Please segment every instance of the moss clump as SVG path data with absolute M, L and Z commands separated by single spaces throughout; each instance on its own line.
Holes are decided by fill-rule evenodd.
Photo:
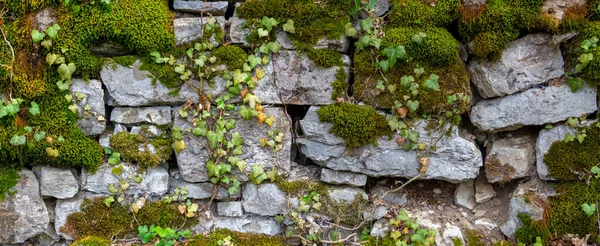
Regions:
M 109 246 L 113 243 L 111 241 L 106 239 L 92 236 L 88 236 L 88 237 L 83 238 L 76 241 L 71 244 L 70 246 Z
M 333 123 L 330 132 L 343 139 L 347 148 L 351 149 L 370 144 L 377 146 L 377 139 L 383 136 L 391 136 L 392 133 L 384 116 L 378 113 L 374 108 L 367 106 L 357 105 L 345 103 L 322 106 L 317 112 L 319 116 L 320 121 Z
M 535 244 L 537 236 L 541 238 L 543 243 L 546 244 L 550 236 L 550 232 L 544 221 L 537 221 L 533 220 L 531 216 L 522 213 L 517 215 L 517 216 L 522 223 L 520 227 L 516 230 L 515 234 L 515 238 L 518 242 L 527 245 Z
M 458 238 L 453 238 L 452 241 L 454 246 L 463 246 L 463 243 L 460 238 L 456 237 Z
M 10 194 L 9 190 L 17 184 L 20 178 L 19 174 L 13 169 L 9 168 L 0 168 L 0 202 L 4 201 L 6 198 L 6 194 Z
M 472 47 L 478 51 L 474 53 L 479 57 L 493 60 L 499 58 L 502 50 L 511 41 L 519 37 L 520 29 L 533 29 L 540 25 L 539 19 L 541 12 L 541 7 L 544 1 L 542 0 L 493 0 L 487 2 L 485 5 L 478 7 L 465 6 L 460 9 L 459 28 L 459 35 L 467 42 L 479 39 Z
M 12 12 L 20 15 L 24 14 L 28 12 L 32 12 L 47 7 L 56 5 L 60 3 L 60 0 L 0 0 L 0 5 L 5 6 Z
M 579 178 L 576 173 L 585 173 L 590 170 L 590 168 L 600 163 L 600 128 L 595 127 L 591 127 L 586 129 L 585 128 L 587 136 L 583 142 L 573 141 L 567 143 L 563 141 L 558 141 L 553 143 L 548 151 L 544 156 L 544 160 L 552 177 L 562 180 L 575 180 Z
M 61 29 L 53 47 L 53 53 L 60 53 L 60 49 L 69 49 L 64 55 L 67 61 L 75 63 L 77 67 L 77 73 L 81 73 L 85 77 L 94 77 L 98 74 L 104 59 L 95 56 L 87 49 L 92 43 L 104 40 L 111 40 L 131 50 L 141 54 L 147 54 L 154 50 L 164 51 L 173 48 L 175 44 L 172 23 L 173 16 L 169 10 L 167 1 L 141 0 L 120 0 L 111 2 L 110 11 L 106 11 L 93 5 L 84 5 L 78 13 L 73 13 L 70 8 L 64 8 L 59 10 L 59 22 Z
M 66 224 L 60 228 L 61 231 L 77 239 L 93 236 L 105 239 L 109 239 L 114 236 L 121 237 L 132 235 L 137 235 L 137 227 L 140 225 L 154 225 L 163 227 L 178 228 L 182 228 L 195 225 L 198 221 L 197 219 L 188 219 L 179 212 L 175 204 L 168 204 L 157 201 L 146 202 L 143 208 L 139 210 L 137 215 L 130 211 L 129 206 L 118 204 L 108 207 L 104 203 L 102 198 L 95 198 L 91 200 L 86 199 L 81 206 L 82 211 L 74 213 L 68 216 Z
M 149 56 L 143 56 L 139 58 L 142 63 L 139 70 L 144 70 L 152 73 L 153 77 L 153 84 L 158 82 L 165 86 L 169 88 L 176 88 L 182 85 L 183 83 L 178 73 L 174 71 L 174 66 L 170 66 L 165 64 L 159 64 L 155 63 L 153 59 Z M 186 56 L 186 50 L 193 46 L 190 44 L 177 47 L 167 52 L 162 54 L 163 57 L 182 57 Z
M 230 237 L 231 242 L 236 245 L 259 246 L 282 246 L 286 245 L 283 237 L 277 236 L 268 236 L 259 234 L 245 233 L 237 232 L 226 229 L 217 229 L 211 233 L 207 238 L 202 235 L 197 235 L 193 236 L 186 241 L 187 245 L 192 246 L 218 246 L 223 245 L 218 243 L 218 241 Z
M 317 65 L 326 68 L 337 66 L 343 66 L 344 64 L 342 60 L 342 55 L 334 50 L 326 49 L 315 49 L 311 47 L 305 49 L 301 49 L 301 52 L 305 53 L 311 61 L 312 60 Z
M 442 67 L 454 63 L 455 59 L 459 54 L 458 47 L 458 42 L 445 28 L 395 28 L 386 30 L 386 35 L 382 40 L 381 50 L 391 46 L 403 45 L 408 55 L 424 65 L 429 65 L 435 67 Z M 416 43 L 412 41 L 412 36 L 421 32 L 426 33 L 426 36 L 421 44 Z
M 443 0 L 437 1 L 415 0 L 395 0 L 393 3 L 391 13 L 389 18 L 391 26 L 396 27 L 418 26 L 431 27 L 446 27 L 458 18 L 458 9 L 461 4 L 461 0 Z
M 171 140 L 164 137 L 160 137 L 152 139 L 143 136 L 143 134 L 133 134 L 125 132 L 120 132 L 110 137 L 110 144 L 114 151 L 119 152 L 122 158 L 135 161 L 141 168 L 150 168 L 155 167 L 167 161 L 172 153 Z M 151 144 L 154 147 L 150 147 Z M 143 148 L 143 151 L 139 150 Z
M 550 208 L 551 206 L 550 221 L 548 225 L 551 232 L 559 235 L 570 234 L 577 234 L 582 235 L 591 234 L 594 239 L 598 234 L 598 227 L 596 215 L 588 217 L 581 209 L 582 203 L 595 204 L 600 198 L 600 182 L 593 177 L 589 185 L 582 181 L 565 181 L 560 183 L 555 186 L 557 196 L 550 197 Z
M 351 2 L 346 0 L 334 0 L 317 2 L 311 1 L 283 0 L 251 0 L 243 2 L 241 6 L 236 9 L 239 16 L 245 19 L 260 19 L 264 16 L 272 17 L 278 19 L 281 23 L 285 23 L 289 19 L 293 20 L 296 34 L 290 35 L 292 39 L 303 43 L 314 44 L 322 37 L 326 37 L 330 39 L 339 39 L 344 33 L 346 23 L 351 22 L 348 14 L 351 6 Z
M 392 108 L 396 100 L 402 102 L 405 95 L 410 95 L 410 92 L 402 89 L 400 83 L 402 76 L 415 76 L 413 70 L 418 67 L 423 67 L 425 72 L 421 77 L 415 79 L 415 83 L 422 84 L 432 73 L 439 76 L 438 82 L 440 86 L 440 91 L 427 91 L 421 90 L 418 96 L 412 100 L 417 99 L 420 103 L 419 112 L 433 113 L 437 113 L 455 109 L 460 113 L 467 112 L 470 108 L 470 102 L 466 101 L 458 101 L 452 104 L 447 104 L 446 99 L 447 96 L 462 93 L 471 97 L 469 74 L 462 60 L 457 56 L 454 63 L 450 66 L 438 68 L 423 65 L 412 62 L 404 64 L 398 64 L 386 74 L 387 79 L 393 84 L 397 85 L 397 89 L 394 94 L 387 90 L 377 95 L 375 91 L 378 80 L 383 79 L 375 70 L 372 63 L 372 59 L 368 52 L 360 52 L 355 55 L 355 72 L 354 95 L 355 98 L 375 107 L 386 108 Z
M 247 53 L 241 48 L 237 46 L 232 45 L 222 46 L 215 49 L 211 54 L 217 57 L 217 61 L 219 64 L 223 64 L 227 66 L 229 70 L 241 69 L 246 61 L 247 59 Z
M 332 100 L 336 100 L 337 98 L 341 98 L 347 95 L 347 91 L 349 86 L 349 84 L 347 81 L 347 76 L 346 72 L 343 68 L 339 67 L 336 73 L 336 78 L 332 83 L 332 87 L 333 91 L 331 96 Z
M 477 231 L 473 230 L 468 230 L 466 233 L 466 242 L 468 246 L 485 246 L 486 244 L 480 241 L 482 240 L 477 236 Z

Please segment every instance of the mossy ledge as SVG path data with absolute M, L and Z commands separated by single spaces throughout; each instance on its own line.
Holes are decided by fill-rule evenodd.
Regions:
M 133 134 L 125 132 L 120 132 L 110 137 L 110 145 L 115 151 L 120 153 L 123 159 L 135 161 L 141 168 L 152 168 L 166 162 L 170 157 L 173 151 L 171 144 L 171 139 L 166 137 L 149 138 L 142 136 L 145 134 Z

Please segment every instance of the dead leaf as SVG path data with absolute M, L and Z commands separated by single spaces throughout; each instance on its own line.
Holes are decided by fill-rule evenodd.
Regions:
M 179 204 L 178 209 L 181 214 L 185 214 L 187 211 L 186 206 L 184 205 L 180 205 Z
M 396 109 L 396 111 L 398 114 L 399 115 L 403 118 L 406 117 L 406 116 L 408 112 L 409 111 L 407 107 L 400 107 Z
M 263 112 L 264 107 L 259 104 L 257 104 L 256 103 L 255 108 L 258 112 Z
M 243 100 L 246 96 L 248 92 L 249 91 L 245 88 L 244 88 L 240 91 L 240 95 Z
M 265 119 L 266 121 L 267 115 L 268 114 L 263 113 L 259 113 L 257 116 L 258 119 L 260 124 L 264 123 Z
M 402 147 L 402 145 L 407 141 L 405 140 L 407 139 L 398 137 L 397 139 L 396 137 L 396 142 L 398 146 L 398 147 Z

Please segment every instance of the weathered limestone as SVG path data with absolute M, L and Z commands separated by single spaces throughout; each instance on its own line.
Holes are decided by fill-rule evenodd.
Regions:
M 150 123 L 148 124 L 164 125 L 171 124 L 172 121 L 171 116 L 171 107 L 163 106 L 158 107 L 134 108 L 126 108 L 120 107 L 114 108 L 111 114 L 111 121 L 113 122 L 130 125 L 135 124 Z
M 553 39 L 552 35 L 548 34 L 538 33 L 525 36 L 510 43 L 507 48 L 503 50 L 500 60 L 493 62 L 489 62 L 482 59 L 475 59 L 468 64 L 468 69 L 471 76 L 471 80 L 476 86 L 481 96 L 485 98 L 489 98 L 503 96 L 512 94 L 526 90 L 537 85 L 559 77 L 564 74 L 564 63 L 559 46 L 556 44 L 552 44 Z
M 463 182 L 458 185 L 455 191 L 455 204 L 466 208 L 470 210 L 474 210 L 472 209 L 477 205 L 476 201 L 475 192 L 474 182 L 473 180 L 470 180 Z
M 550 174 L 548 169 L 544 161 L 544 156 L 549 150 L 552 144 L 557 141 L 563 141 L 567 133 L 574 135 L 576 134 L 576 130 L 565 125 L 561 124 L 555 126 L 551 129 L 544 129 L 540 131 L 536 144 L 536 162 L 538 176 L 543 180 L 556 180 Z
M 60 231 L 60 228 L 66 224 L 68 215 L 77 212 L 81 212 L 81 205 L 84 201 L 84 197 L 82 193 L 78 194 L 80 195 L 70 199 L 58 200 L 56 204 L 55 213 L 55 217 L 54 226 L 57 234 L 65 238 L 66 239 L 71 240 L 72 238 L 67 234 Z
M 315 49 L 322 49 L 327 48 L 343 53 L 349 52 L 348 51 L 351 43 L 346 36 L 343 36 L 338 39 L 327 39 L 324 37 L 318 40 L 313 47 Z M 293 40 L 289 38 L 286 32 L 277 32 L 277 40 L 281 44 L 283 49 L 291 50 L 295 50 L 296 46 L 294 45 Z
M 344 185 L 343 184 L 355 186 L 364 186 L 367 180 L 367 176 L 363 174 L 359 174 L 348 172 L 339 171 L 323 168 L 321 172 L 321 181 L 332 184 Z
M 242 203 L 240 202 L 235 201 L 231 202 L 221 202 L 217 203 L 217 210 L 219 215 L 222 216 L 234 217 L 243 215 Z
M 545 3 L 542 6 L 542 12 L 550 15 L 554 17 L 558 20 L 562 20 L 565 13 L 568 10 L 575 7 L 582 6 L 586 4 L 586 0 L 548 0 L 543 2 Z
M 173 4 L 173 8 L 178 11 L 187 12 L 189 13 L 200 14 L 204 13 L 205 15 L 209 14 L 213 16 L 224 16 L 228 6 L 228 1 L 223 1 L 207 2 L 203 0 L 175 0 Z
M 585 85 L 574 94 L 568 85 L 560 85 L 543 88 L 537 88 L 500 98 L 479 101 L 472 109 L 470 118 L 472 123 L 481 130 L 494 132 L 517 129 L 525 125 L 542 125 L 548 123 L 555 123 L 573 117 L 577 117 L 595 112 L 597 108 L 596 98 L 597 94 L 596 89 L 589 86 Z
M 484 176 L 480 175 L 475 181 L 475 199 L 478 204 L 486 202 L 490 200 L 496 196 L 496 193 L 493 186 L 492 186 Z
M 357 198 L 368 199 L 367 195 L 362 189 L 354 187 L 348 186 L 329 186 L 327 187 L 329 195 L 334 201 L 342 203 L 351 203 Z
M 295 51 L 281 51 L 278 53 L 274 54 L 272 59 L 273 67 L 273 72 L 272 79 L 269 75 L 259 82 L 253 93 L 261 98 L 262 102 L 266 104 L 282 104 L 315 105 L 323 105 L 330 104 L 334 102 L 331 98 L 332 88 L 331 84 L 336 78 L 338 67 L 327 68 L 319 67 L 305 55 L 300 54 Z M 350 57 L 342 54 L 342 58 L 345 64 L 344 69 L 346 74 L 349 74 Z M 346 76 L 347 80 L 350 77 Z
M 77 126 L 82 130 L 84 134 L 92 136 L 102 134 L 106 128 L 106 124 L 104 98 L 104 91 L 102 88 L 102 83 L 97 80 L 93 80 L 85 81 L 81 79 L 73 79 L 73 83 L 70 87 L 70 89 L 73 99 L 77 106 L 77 110 L 80 118 L 77 122 Z
M 188 191 L 187 197 L 193 199 L 210 199 L 214 194 L 215 185 L 209 182 L 201 183 L 191 183 L 178 179 L 172 179 L 171 182 L 170 194 L 175 194 L 174 190 L 178 187 L 182 188 L 186 188 Z M 241 196 L 241 191 L 231 196 L 226 189 L 220 186 L 214 199 L 221 201 L 226 200 L 230 200 L 238 198 Z
M 500 228 L 503 234 L 511 238 L 513 238 L 517 228 L 522 224 L 517 215 L 523 213 L 531 216 L 535 220 L 539 220 L 543 218 L 544 210 L 542 206 L 538 206 L 539 202 L 532 202 L 538 200 L 544 200 L 547 198 L 542 194 L 544 187 L 538 178 L 534 178 L 527 182 L 519 185 L 512 195 L 508 211 L 509 215 L 508 219 Z
M 413 177 L 417 175 L 419 166 L 416 151 L 404 151 L 394 140 L 380 139 L 378 148 L 371 145 L 358 148 L 351 153 L 347 151 L 342 139 L 328 132 L 332 124 L 319 121 L 317 111 L 318 107 L 311 107 L 304 119 L 299 122 L 305 135 L 297 140 L 303 154 L 319 165 L 335 170 L 366 174 L 375 177 L 385 176 L 398 177 Z M 481 153 L 475 144 L 459 136 L 458 129 L 454 128 L 449 137 L 444 135 L 437 144 L 437 149 L 430 157 L 428 171 L 424 178 L 445 180 L 451 182 L 458 182 L 476 177 L 483 163 Z M 420 140 L 431 144 L 438 137 L 425 129 L 426 122 L 422 121 L 416 124 L 420 136 Z
M 280 224 L 276 222 L 273 218 L 258 216 L 251 216 L 248 215 L 240 217 L 216 217 L 215 228 L 225 228 L 234 231 L 246 233 L 256 233 L 270 235 L 275 235 L 281 232 Z
M 499 182 L 507 182 L 513 179 L 527 177 L 533 174 L 536 161 L 535 156 L 535 146 L 536 136 L 529 134 L 525 135 L 508 137 L 494 141 L 489 145 L 485 162 L 485 170 L 488 181 L 492 183 Z
M 406 193 L 405 193 L 401 191 L 398 191 L 389 193 L 384 197 L 383 196 L 383 201 L 390 204 L 391 205 L 396 205 L 401 206 L 407 203 L 407 198 Z M 370 191 L 371 196 L 376 197 L 381 197 L 387 192 L 392 189 L 390 189 L 390 188 L 378 185 L 378 186 L 373 187 Z
M 240 118 L 236 122 L 236 127 L 230 131 L 235 132 L 240 132 L 244 139 L 243 154 L 236 156 L 241 160 L 248 162 L 247 171 L 251 172 L 251 165 L 256 164 L 261 164 L 265 171 L 275 167 L 281 173 L 287 173 L 290 169 L 291 163 L 290 159 L 291 149 L 291 145 L 290 122 L 282 108 L 265 107 L 263 112 L 270 116 L 274 116 L 275 118 L 272 128 L 265 124 L 260 124 L 255 120 L 244 120 Z M 209 159 L 208 153 L 205 149 L 205 138 L 201 137 L 196 137 L 189 133 L 184 133 L 184 140 L 187 148 L 176 154 L 177 162 L 182 176 L 185 181 L 192 182 L 205 182 L 209 180 L 207 170 L 205 164 Z M 267 132 L 277 129 L 284 134 L 283 144 L 283 148 L 274 153 L 271 148 L 261 146 L 260 142 L 260 138 L 268 138 Z M 193 128 L 190 116 L 187 120 L 176 115 L 174 126 L 178 127 L 182 130 Z
M 23 243 L 26 240 L 36 235 L 45 231 L 49 223 L 49 218 L 47 209 L 45 204 L 41 198 L 39 191 L 39 184 L 33 172 L 23 168 L 19 173 L 20 177 L 19 181 L 15 187 L 16 193 L 10 196 L 7 196 L 6 200 L 0 203 L 0 243 L 13 244 Z
M 203 33 L 203 24 L 206 24 L 210 17 L 191 17 L 187 18 L 179 18 L 174 20 L 173 23 L 176 41 L 176 45 L 180 45 L 191 42 L 197 39 L 202 37 Z M 226 19 L 222 16 L 217 16 L 215 18 L 217 23 L 221 28 L 225 29 L 225 25 Z M 212 43 L 216 45 L 222 43 L 222 40 L 220 40 Z
M 101 194 L 110 194 L 108 188 L 111 183 L 116 187 L 118 187 L 120 178 L 125 180 L 131 185 L 124 193 L 131 195 L 136 194 L 165 195 L 169 189 L 169 175 L 166 169 L 161 166 L 146 170 L 142 174 L 142 183 L 137 183 L 133 180 L 128 178 L 129 176 L 134 177 L 137 175 L 137 171 L 135 167 L 129 165 L 124 163 L 121 164 L 123 171 L 121 175 L 115 175 L 111 172 L 113 167 L 104 162 L 95 173 L 90 173 L 83 169 L 82 176 L 83 185 L 82 189 L 91 192 Z
M 39 179 L 41 195 L 46 196 L 54 197 L 60 199 L 65 199 L 74 197 L 78 193 L 79 189 L 79 184 L 77 178 L 71 169 L 48 167 L 50 166 L 34 166 L 33 171 Z
M 258 186 L 250 182 L 246 184 L 242 193 L 242 204 L 245 212 L 266 216 L 273 216 L 279 214 L 283 214 L 287 213 L 288 209 L 286 206 L 286 195 L 276 185 L 271 183 L 258 185 Z
M 443 245 L 449 245 L 447 246 L 456 245 L 455 241 L 457 240 L 463 244 L 461 245 L 465 245 L 465 240 L 463 237 L 461 230 L 458 226 L 448 223 L 447 224 L 446 222 L 444 231 L 442 236 L 444 241 L 443 240 Z
M 232 16 L 228 21 L 230 25 L 229 34 L 229 38 L 231 43 L 249 45 L 249 44 L 246 40 L 248 36 L 249 36 L 251 32 L 249 28 L 244 28 L 244 24 L 248 21 L 241 19 L 235 16 Z

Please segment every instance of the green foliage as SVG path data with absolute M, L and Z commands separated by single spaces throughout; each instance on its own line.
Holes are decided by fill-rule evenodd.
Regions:
M 155 167 L 167 161 L 170 157 L 173 150 L 171 146 L 171 139 L 163 136 L 151 139 L 142 135 L 145 134 L 133 134 L 126 132 L 120 132 L 110 137 L 110 144 L 114 151 L 119 153 L 119 157 L 125 159 L 135 161 L 141 168 L 150 168 Z M 151 149 L 148 147 L 150 144 L 154 146 L 155 153 L 152 153 Z M 143 151 L 138 150 L 141 147 Z M 116 159 L 115 155 L 113 159 Z
M 306 54 L 310 60 L 314 61 L 317 65 L 321 67 L 328 68 L 336 66 L 343 66 L 344 64 L 342 60 L 342 55 L 334 50 L 326 49 L 315 49 L 311 47 L 307 47 L 309 48 L 299 49 Z
M 536 243 L 536 238 L 541 238 L 545 244 L 550 237 L 550 232 L 544 221 L 537 221 L 533 220 L 531 216 L 526 214 L 521 213 L 517 215 L 517 216 L 521 222 L 521 226 L 516 230 L 515 234 L 515 238 L 519 243 L 523 243 L 526 245 L 528 245 Z
M 386 30 L 386 35 L 382 40 L 381 46 L 384 52 L 383 53 L 385 56 L 387 47 L 395 47 L 398 51 L 397 46 L 400 45 L 404 47 L 406 54 L 424 65 L 430 65 L 434 67 L 441 67 L 450 65 L 454 63 L 455 59 L 458 55 L 458 43 L 450 33 L 445 28 L 417 28 L 412 27 L 408 28 L 395 28 Z M 424 33 L 425 35 L 421 44 L 413 41 L 413 36 L 420 33 Z M 398 58 L 402 58 L 403 52 L 396 52 L 399 54 Z
M 421 0 L 396 0 L 393 1 L 391 13 L 389 17 L 391 27 L 405 27 L 412 26 L 435 27 L 446 27 L 458 18 L 458 10 L 461 4 L 461 0 L 443 0 L 434 2 Z
M 332 100 L 336 100 L 337 98 L 341 98 L 345 96 L 347 92 L 349 85 L 347 81 L 347 76 L 346 72 L 343 68 L 339 67 L 336 73 L 336 78 L 332 83 L 332 94 L 331 96 Z
M 591 205 L 587 203 L 583 203 L 581 206 L 582 211 L 586 214 L 586 216 L 590 217 L 591 216 L 597 211 L 596 204 L 591 204 Z
M 268 236 L 260 234 L 245 233 L 237 232 L 226 229 L 217 229 L 205 237 L 201 234 L 195 235 L 191 237 L 186 241 L 187 245 L 192 246 L 221 246 L 225 245 L 250 246 L 282 246 L 286 245 L 284 237 L 278 236 Z M 223 244 L 226 238 L 231 244 Z
M 558 195 L 550 198 L 550 207 L 552 210 L 550 214 L 550 220 L 548 224 L 551 231 L 559 235 L 570 234 L 577 234 L 582 235 L 591 234 L 594 238 L 598 232 L 597 216 L 588 216 L 582 209 L 581 205 L 586 203 L 595 205 L 596 201 L 600 200 L 600 182 L 593 178 L 588 185 L 583 181 L 564 181 L 559 183 L 554 186 Z
M 67 217 L 67 223 L 59 229 L 65 233 L 72 236 L 76 239 L 84 238 L 87 236 L 94 236 L 105 239 L 109 239 L 114 236 L 125 236 L 136 235 L 138 225 L 155 225 L 164 228 L 181 228 L 199 223 L 197 219 L 187 219 L 186 216 L 180 213 L 175 204 L 166 204 L 159 201 L 148 201 L 135 215 L 130 209 L 128 205 L 122 205 L 118 203 L 109 207 L 104 204 L 103 198 L 95 198 L 92 200 L 85 200 L 81 207 L 81 212 L 77 212 L 72 214 Z
M 574 180 L 578 179 L 578 175 L 575 173 L 585 173 L 600 162 L 600 156 L 597 154 L 600 153 L 600 129 L 593 127 L 585 129 L 585 135 L 586 133 L 585 141 L 579 142 L 581 141 L 558 141 L 553 143 L 548 151 L 544 156 L 544 160 L 552 177 L 562 180 Z
M 391 136 L 391 131 L 384 116 L 378 113 L 375 109 L 368 106 L 362 106 L 345 103 L 339 104 L 327 105 L 320 108 L 317 112 L 321 121 L 333 123 L 330 132 L 343 139 L 347 148 L 351 149 L 370 144 L 377 146 L 377 139 L 383 136 Z
M 482 240 L 477 236 L 477 231 L 473 230 L 468 230 L 466 233 L 466 242 L 468 246 L 485 246 L 486 244 L 480 241 Z M 508 246 L 507 244 L 506 246 Z
M 178 239 L 185 237 L 190 237 L 190 231 L 188 230 L 180 231 L 176 231 L 168 227 L 164 228 L 157 226 L 151 225 L 149 229 L 147 225 L 138 227 L 138 236 L 142 239 L 142 243 L 147 244 L 152 240 L 157 239 L 157 235 L 159 240 L 158 243 L 154 243 L 153 245 L 162 246 L 166 246 L 175 245 Z
M 70 246 L 109 246 L 113 243 L 111 241 L 106 239 L 92 236 L 88 236 L 88 237 L 83 238 L 76 241 L 71 244 Z
M 217 60 L 220 64 L 224 64 L 231 70 L 242 68 L 246 61 L 247 55 L 245 51 L 237 46 L 230 45 L 226 46 L 221 46 L 217 48 L 213 51 L 212 55 L 216 56 L 218 60 Z
M 14 194 L 14 192 L 13 188 L 18 182 L 20 177 L 18 173 L 13 169 L 9 168 L 0 168 L 0 202 L 4 201 L 6 198 L 6 194 L 10 195 Z

